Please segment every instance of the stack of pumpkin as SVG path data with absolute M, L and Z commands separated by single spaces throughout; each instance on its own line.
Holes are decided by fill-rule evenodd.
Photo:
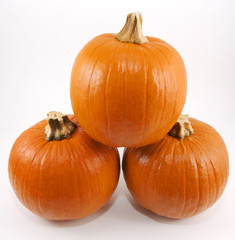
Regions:
M 126 24 L 118 34 L 104 34 L 96 37 L 87 44 L 78 55 L 73 66 L 71 78 L 71 101 L 74 115 L 64 115 L 58 112 L 50 112 L 47 118 L 28 129 L 19 136 L 12 148 L 9 160 L 9 178 L 15 192 L 20 201 L 30 210 L 36 214 L 48 219 L 57 220 L 65 220 L 81 218 L 93 213 L 102 207 L 111 197 L 118 183 L 120 167 L 118 151 L 115 147 L 125 147 L 122 166 L 125 179 L 128 189 L 139 204 L 159 215 L 171 218 L 183 218 L 195 215 L 210 207 L 221 195 L 227 182 L 229 169 L 228 154 L 224 142 L 216 130 L 204 122 L 191 118 L 187 115 L 180 115 L 186 99 L 186 73 L 183 61 L 179 54 L 172 46 L 158 38 L 146 37 L 142 34 L 142 18 L 139 12 L 128 14 Z

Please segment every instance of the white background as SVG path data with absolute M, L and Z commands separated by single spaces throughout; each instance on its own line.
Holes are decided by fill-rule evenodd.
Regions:
M 24 1 L 0 0 L 0 112 L 1 116 L 0 121 L 1 130 L 0 141 L 0 235 L 1 239 L 45 239 L 103 239 L 182 239 L 235 239 L 235 224 L 234 220 L 235 210 L 235 97 L 235 2 L 226 0 L 200 0 L 194 1 L 173 0 L 137 1 L 101 1 L 76 1 L 68 0 L 64 1 L 34 0 Z M 112 32 L 116 33 L 121 29 L 125 21 L 126 14 L 135 11 L 141 11 L 143 16 L 143 34 L 161 38 L 175 47 L 183 58 L 186 66 L 188 78 L 188 92 L 184 113 L 188 113 L 192 116 L 208 123 L 217 129 L 226 142 L 230 157 L 230 178 L 224 194 L 218 202 L 206 212 L 188 219 L 180 220 L 171 220 L 160 217 L 145 210 L 135 203 L 128 192 L 121 173 L 119 185 L 110 202 L 95 214 L 80 220 L 64 222 L 53 222 L 42 219 L 34 215 L 24 208 L 15 196 L 9 183 L 7 171 L 8 157 L 12 144 L 20 133 L 35 123 L 43 119 L 49 111 L 54 110 L 71 113 L 69 90 L 70 75 L 73 62 L 78 52 L 90 39 L 102 33 Z

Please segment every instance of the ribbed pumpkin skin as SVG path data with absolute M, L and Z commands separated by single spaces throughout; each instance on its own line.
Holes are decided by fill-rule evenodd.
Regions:
M 30 128 L 21 134 L 13 145 L 10 155 L 9 162 L 9 176 L 11 184 L 19 200 L 30 210 L 36 214 L 44 218 L 54 220 L 67 220 L 81 218 L 86 216 L 94 212 L 100 208 L 109 200 L 117 185 L 119 177 L 119 155 L 115 148 L 105 146 L 96 142 L 87 135 L 79 125 L 70 139 L 66 139 L 59 141 L 49 141 L 45 140 L 44 129 L 48 121 L 43 120 Z M 77 123 L 74 116 L 68 116 L 72 121 Z
M 211 206 L 221 195 L 227 183 L 229 171 L 228 153 L 224 142 L 216 130 L 207 124 L 192 118 L 191 123 L 194 130 L 194 134 L 187 137 L 181 141 L 168 135 L 159 142 L 151 145 L 139 148 L 129 148 L 125 150 L 123 161 L 123 170 L 126 183 L 128 188 L 133 196 L 139 204 L 157 214 L 163 216 L 170 218 L 183 218 L 192 216 L 205 210 Z
M 106 145 L 119 147 L 123 146 L 127 147 L 142 146 L 155 142 L 163 138 L 172 127 L 182 111 L 186 97 L 186 73 L 184 64 L 182 59 L 176 50 L 165 42 L 157 38 L 147 37 L 150 42 L 143 44 L 123 43 L 116 39 L 113 34 L 104 34 L 94 38 L 81 50 L 76 59 L 72 70 L 70 91 L 71 97 L 71 101 L 74 113 L 84 130 L 94 139 Z

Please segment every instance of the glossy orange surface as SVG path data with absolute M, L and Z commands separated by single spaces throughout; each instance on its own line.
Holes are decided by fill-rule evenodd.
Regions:
M 187 88 L 185 67 L 182 59 L 176 50 L 167 43 L 157 38 L 147 37 L 150 42 L 143 44 L 123 43 L 116 39 L 113 34 L 103 34 L 95 38 L 85 45 L 75 60 L 71 76 L 71 84 L 70 89 L 71 97 L 71 101 L 74 113 L 84 130 L 94 139 L 104 144 L 111 146 L 122 146 L 129 147 L 146 145 L 158 141 L 164 137 L 173 126 L 182 111 L 186 97 L 186 88 Z
M 81 218 L 86 216 L 94 212 L 100 208 L 109 200 L 117 185 L 119 177 L 119 155 L 117 149 L 105 146 L 95 141 L 88 136 L 79 125 L 78 126 L 70 139 L 64 139 L 60 141 L 52 141 L 48 142 L 45 138 L 44 129 L 47 124 L 47 120 L 43 120 L 22 133 L 15 142 L 12 148 L 9 159 L 9 176 L 11 184 L 19 200 L 30 210 L 36 214 L 47 219 L 56 220 L 67 220 Z M 76 120 L 74 116 L 68 116 L 72 121 L 78 124 Z
M 179 140 L 168 135 L 158 143 L 138 148 L 129 148 L 125 150 L 123 161 L 123 171 L 127 186 L 133 196 L 139 204 L 157 214 L 163 216 L 170 218 L 183 218 L 192 216 L 201 212 L 213 205 L 223 192 L 228 179 L 229 169 L 228 153 L 223 140 L 213 127 L 195 119 L 190 119 L 195 133 L 181 140 Z

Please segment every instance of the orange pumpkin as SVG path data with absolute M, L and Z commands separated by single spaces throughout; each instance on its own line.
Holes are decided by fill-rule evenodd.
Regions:
M 119 157 L 117 149 L 105 146 L 95 141 L 88 136 L 77 122 L 73 115 L 68 116 L 57 112 L 50 112 L 46 120 L 41 121 L 24 132 L 18 137 L 12 148 L 9 159 L 9 176 L 11 184 L 17 196 L 24 206 L 25 206 L 34 213 L 44 218 L 54 220 L 67 220 L 81 218 L 86 216 L 94 212 L 100 208 L 109 200 L 117 185 L 119 177 Z
M 189 121 L 188 116 L 181 116 L 178 121 L 167 136 L 159 142 L 144 147 L 136 148 L 126 148 L 123 159 L 123 170 L 126 183 L 128 188 L 133 196 L 139 204 L 157 214 L 163 216 L 170 218 L 183 218 L 192 216 L 201 212 L 213 205 L 223 192 L 228 179 L 229 170 L 228 153 L 223 140 L 214 128 L 205 123 L 192 118 Z
M 141 31 L 142 23 L 142 18 L 140 13 L 133 13 L 128 15 L 126 24 L 119 34 L 105 34 L 97 36 L 84 46 L 78 55 L 76 59 L 72 70 L 70 91 L 73 110 L 76 117 L 83 128 L 92 138 L 106 145 L 119 147 L 124 146 L 129 147 L 146 145 L 158 141 L 164 137 L 173 126 L 182 111 L 186 97 L 186 70 L 182 59 L 178 52 L 171 46 L 159 38 L 149 37 L 144 37 Z

